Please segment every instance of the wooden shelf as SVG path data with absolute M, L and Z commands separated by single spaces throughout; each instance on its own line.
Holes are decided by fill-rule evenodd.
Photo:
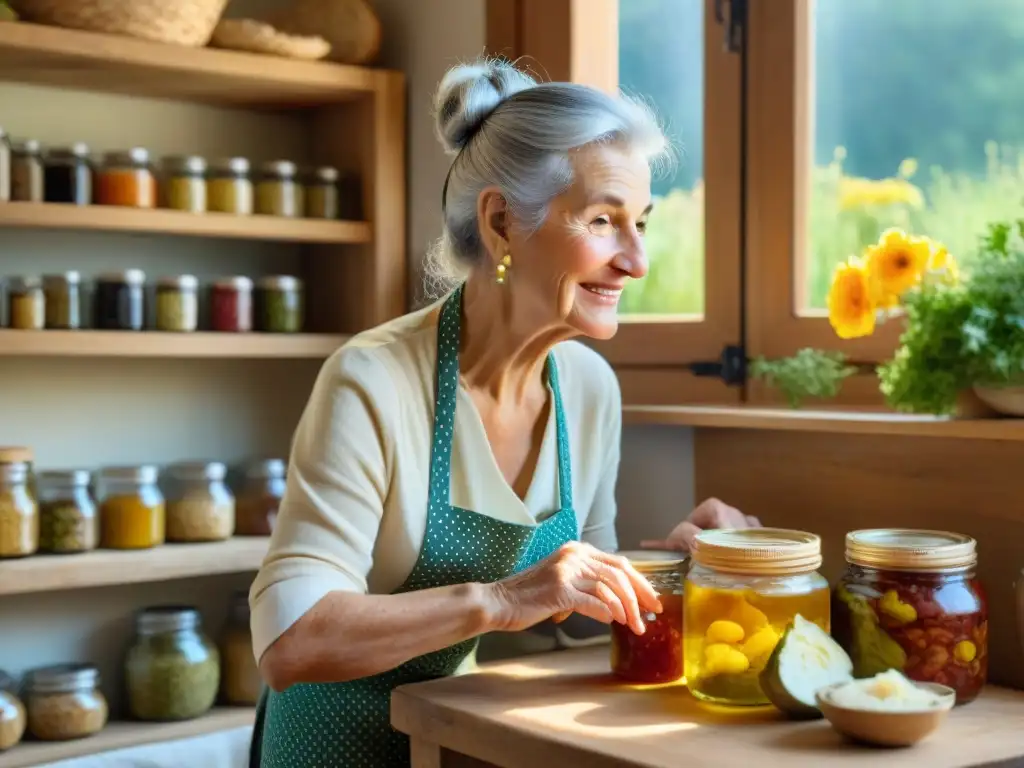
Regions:
M 343 335 L 315 334 L 216 333 L 210 332 L 178 333 L 147 331 L 140 332 L 84 330 L 80 331 L 29 331 L 0 329 L 0 356 L 41 357 L 121 357 L 176 358 L 303 358 L 324 359 L 345 343 L 348 337 Z
M 329 63 L 292 60 L 288 58 L 205 48 L 194 49 L 119 36 L 57 28 L 21 22 L 0 22 L 0 76 L 3 80 L 66 88 L 250 107 L 305 107 L 343 102 L 377 90 L 383 71 Z
M 665 425 L 710 428 L 817 432 L 876 435 L 893 435 L 1010 441 L 1024 441 L 1024 419 L 961 419 L 869 412 L 825 411 L 689 406 L 626 406 L 623 410 L 624 423 L 632 425 Z
M 92 737 L 66 742 L 24 742 L 14 747 L 9 752 L 0 753 L 0 768 L 27 768 L 67 759 L 97 754 L 124 748 L 193 737 L 252 725 L 255 718 L 255 709 L 240 707 L 236 708 L 216 708 L 203 717 L 188 721 L 159 723 L 121 722 L 111 722 L 104 730 Z
M 65 204 L 12 202 L 0 204 L 0 226 L 51 229 L 65 229 L 168 234 L 178 236 L 341 244 L 364 244 L 372 241 L 371 226 L 364 222 L 336 221 L 290 218 L 259 215 L 242 216 L 220 213 L 197 214 L 173 210 L 155 209 L 138 209 L 97 205 L 83 206 Z
M 216 574 L 239 573 L 258 570 L 267 551 L 269 537 L 252 537 L 235 537 L 226 541 L 194 544 L 166 544 L 149 550 L 99 550 L 78 554 L 56 555 L 36 555 L 18 559 L 0 560 L 0 596 L 113 585 L 154 582 Z

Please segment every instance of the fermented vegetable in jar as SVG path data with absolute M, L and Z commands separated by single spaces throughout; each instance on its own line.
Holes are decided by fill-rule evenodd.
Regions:
M 256 305 L 257 329 L 264 332 L 281 333 L 295 333 L 303 330 L 304 314 L 304 297 L 302 280 L 291 276 L 270 276 L 259 279 Z
M 44 155 L 44 201 L 52 203 L 66 203 L 78 205 L 91 205 L 93 198 L 93 170 L 89 155 L 89 147 L 82 143 L 77 143 L 69 147 L 53 148 Z
M 164 606 L 145 609 L 136 616 L 136 638 L 128 653 L 126 661 L 126 677 L 129 711 L 135 719 L 150 721 L 184 720 L 197 717 L 208 711 L 215 701 L 220 681 L 220 662 L 218 650 L 202 632 L 199 614 L 193 607 Z
M 99 520 L 98 511 L 89 489 L 91 475 L 88 470 L 77 470 L 40 472 L 39 477 L 39 550 L 43 552 L 62 553 L 75 553 L 94 550 L 99 544 Z
M 171 209 L 195 213 L 205 212 L 207 208 L 207 199 L 206 178 L 207 164 L 204 158 L 197 156 L 172 156 L 163 158 L 163 187 L 162 198 L 164 206 Z
M 613 674 L 629 682 L 643 684 L 657 684 L 675 682 L 683 677 L 683 596 L 682 575 L 685 559 L 680 553 L 649 551 L 619 552 L 629 559 L 634 568 L 647 578 L 657 592 L 663 611 L 659 614 L 650 613 L 642 616 L 646 630 L 643 635 L 636 635 L 627 625 L 613 622 L 611 626 L 611 665 Z
M 27 695 L 28 731 L 37 739 L 48 741 L 68 740 L 89 736 L 103 730 L 108 718 L 108 706 L 105 698 L 99 689 L 99 673 L 95 666 L 84 664 L 65 664 L 37 669 L 30 672 L 27 679 Z
M 252 330 L 253 322 L 252 279 L 242 276 L 234 276 L 215 281 L 211 287 L 210 296 L 211 329 L 220 332 L 248 332 Z
M 104 330 L 142 330 L 145 322 L 145 274 L 141 270 L 131 269 L 126 271 L 102 274 L 95 279 L 95 295 L 94 299 L 95 327 Z
M 78 271 L 70 271 L 60 274 L 44 275 L 42 282 L 44 298 L 45 328 L 52 329 L 72 330 L 82 328 L 81 276 Z
M 847 568 L 836 586 L 832 606 L 834 635 L 851 657 L 856 677 L 868 677 L 895 668 L 912 680 L 944 684 L 956 690 L 958 705 L 975 699 L 986 682 L 988 662 L 988 609 L 985 591 L 976 577 L 976 540 L 962 534 L 936 531 L 897 529 L 874 529 L 849 532 L 846 538 Z
M 198 327 L 198 280 L 193 274 L 162 278 L 158 281 L 156 289 L 156 313 L 155 323 L 157 330 L 176 332 L 195 332 Z
M 153 464 L 127 467 L 104 467 L 99 473 L 100 497 L 101 547 L 115 549 L 142 549 L 154 547 L 165 542 L 165 499 L 157 486 L 158 470 Z
M 13 329 L 28 330 L 40 330 L 44 328 L 45 322 L 45 298 L 41 281 L 35 277 L 13 277 L 8 280 L 8 326 Z
M 222 665 L 221 688 L 221 697 L 227 704 L 256 706 L 263 687 L 263 682 L 254 656 L 250 626 L 250 612 L 247 592 L 240 592 L 233 595 L 227 624 L 221 639 L 220 646 Z
M 176 464 L 168 468 L 167 518 L 166 527 L 167 540 L 175 542 L 199 542 L 223 540 L 231 537 L 235 527 L 235 500 L 225 482 L 227 470 L 225 464 L 218 462 Z
M 11 150 L 11 200 L 25 202 L 42 202 L 44 198 L 44 175 L 41 144 L 37 141 L 31 139 L 13 144 Z
M 798 531 L 766 529 L 706 530 L 696 536 L 685 584 L 684 605 L 684 670 L 689 689 L 696 698 L 727 705 L 752 706 L 770 703 L 758 679 L 783 634 L 798 614 L 827 632 L 829 628 L 829 586 L 817 570 L 821 566 L 820 539 L 815 535 Z
M 328 166 L 323 166 L 315 169 L 310 175 L 305 190 L 305 216 L 309 218 L 322 219 L 337 219 L 339 215 L 338 169 Z
M 228 213 L 239 215 L 248 215 L 253 213 L 254 201 L 253 185 L 249 177 L 251 163 L 245 158 L 237 157 L 217 161 L 210 166 L 207 179 L 207 206 L 209 211 Z
M 256 198 L 256 212 L 260 214 L 287 217 L 301 216 L 304 208 L 303 199 L 303 188 L 297 180 L 297 168 L 294 162 L 286 161 L 274 161 L 264 164 L 261 168 L 255 192 Z
M 286 461 L 279 459 L 265 459 L 249 463 L 243 470 L 244 478 L 236 502 L 236 535 L 267 536 L 271 535 L 285 489 L 286 479 Z
M 95 174 L 94 200 L 96 204 L 138 208 L 152 208 L 156 206 L 157 192 L 156 180 L 150 164 L 149 152 L 145 148 L 138 147 L 123 151 L 108 152 L 104 156 L 102 164 Z
M 22 557 L 33 554 L 38 550 L 39 536 L 39 522 L 38 507 L 32 486 L 30 466 L 31 454 L 27 449 L 15 448 L 0 448 L 0 558 Z

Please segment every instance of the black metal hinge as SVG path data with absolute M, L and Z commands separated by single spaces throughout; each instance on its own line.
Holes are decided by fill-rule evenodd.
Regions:
M 724 39 L 724 47 L 727 52 L 737 53 L 742 50 L 743 40 L 747 18 L 748 0 L 715 0 L 715 18 L 717 23 L 723 26 L 725 30 Z
M 743 347 L 736 345 L 729 345 L 724 348 L 720 360 L 711 362 L 695 362 L 690 365 L 690 370 L 695 376 L 720 378 L 726 384 L 732 386 L 740 386 L 745 383 L 747 362 L 745 351 Z

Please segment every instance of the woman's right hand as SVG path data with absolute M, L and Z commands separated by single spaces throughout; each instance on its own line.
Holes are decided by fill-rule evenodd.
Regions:
M 642 616 L 649 612 L 660 613 L 662 608 L 657 594 L 648 581 L 623 557 L 601 551 L 586 543 L 568 542 L 547 558 L 528 568 L 503 580 L 488 585 L 494 605 L 494 629 L 501 631 L 517 631 L 526 629 L 550 618 L 562 619 L 575 612 L 605 623 L 615 621 L 627 625 L 637 634 L 644 634 L 645 626 Z

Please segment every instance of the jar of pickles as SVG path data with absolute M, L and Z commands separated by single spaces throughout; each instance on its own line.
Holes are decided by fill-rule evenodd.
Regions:
M 162 171 L 163 181 L 162 201 L 164 206 L 170 209 L 194 213 L 201 213 L 207 211 L 207 197 L 206 180 L 207 162 L 202 156 L 170 156 L 164 158 Z
M 828 631 L 830 618 L 828 582 L 817 572 L 822 562 L 820 537 L 799 531 L 765 528 L 706 530 L 696 536 L 691 558 L 692 565 L 686 576 L 684 604 L 685 675 L 690 692 L 699 699 L 729 705 L 764 705 L 770 703 L 758 679 L 786 627 L 798 615 Z
M 39 477 L 39 548 L 40 552 L 65 553 L 75 553 L 94 550 L 99 544 L 99 518 L 97 508 L 89 489 L 91 475 L 88 470 L 77 470 L 40 472 Z
M 12 145 L 11 156 L 11 200 L 25 202 L 42 202 L 44 198 L 44 176 L 41 145 L 38 141 L 30 139 Z
M 155 325 L 157 330 L 175 332 L 195 332 L 198 327 L 198 279 L 192 275 L 181 275 L 161 278 L 156 285 L 156 300 Z
M 26 729 L 27 718 L 26 711 L 24 706 L 14 691 L 0 690 L 0 753 L 18 744 L 21 740 Z
M 56 741 L 80 738 L 96 734 L 105 727 L 108 717 L 108 703 L 99 689 L 99 673 L 95 666 L 84 664 L 66 664 L 36 669 L 29 673 L 27 683 L 28 730 L 37 740 Z
M 39 514 L 31 474 L 32 452 L 26 448 L 0 448 L 0 558 L 20 557 L 33 554 L 38 550 L 39 538 Z
M 304 210 L 303 197 L 303 189 L 297 178 L 297 166 L 291 161 L 273 161 L 262 166 L 255 192 L 256 200 L 256 212 L 265 215 L 288 217 L 301 216 Z
M 322 166 L 313 170 L 308 179 L 305 190 L 305 214 L 307 218 L 324 219 L 337 219 L 339 215 L 339 193 L 338 186 L 339 174 L 336 168 L 328 166 Z
M 123 467 L 105 467 L 99 473 L 100 497 L 101 540 L 102 548 L 119 549 L 143 549 L 155 547 L 165 542 L 165 500 L 157 485 L 158 469 L 152 465 Z
M 642 635 L 636 635 L 627 625 L 615 622 L 611 626 L 611 665 L 613 674 L 628 682 L 642 684 L 659 684 L 679 681 L 683 676 L 683 570 L 685 559 L 680 553 L 651 551 L 619 552 L 630 561 L 634 568 L 647 578 L 657 593 L 663 609 L 660 614 L 647 614 L 642 617 L 647 631 Z
M 36 277 L 13 277 L 8 280 L 7 294 L 8 316 L 8 326 L 13 329 L 26 330 L 40 330 L 44 328 L 45 322 L 45 297 L 41 281 Z
M 138 614 L 136 620 L 136 638 L 128 653 L 125 666 L 129 711 L 134 718 L 147 721 L 166 721 L 192 719 L 205 713 L 212 707 L 217 695 L 220 679 L 220 660 L 217 648 L 202 632 L 200 617 L 195 608 L 180 606 L 162 606 L 145 609 Z
M 79 205 L 90 205 L 93 200 L 93 172 L 88 145 L 81 143 L 77 143 L 69 147 L 52 148 L 44 155 L 44 201 L 50 203 L 63 203 Z
M 59 274 L 44 275 L 42 281 L 44 300 L 45 328 L 49 329 L 72 330 L 82 328 L 81 275 L 76 271 L 69 271 Z
M 236 535 L 259 536 L 269 536 L 272 532 L 286 485 L 286 461 L 279 459 L 265 459 L 252 462 L 243 468 L 243 479 L 236 503 Z
M 152 208 L 156 206 L 157 189 L 156 180 L 150 162 L 150 155 L 146 149 L 138 147 L 125 151 L 108 152 L 104 156 L 103 161 L 95 176 L 94 200 L 95 204 L 138 208 Z
M 253 326 L 253 302 L 252 298 L 253 284 L 250 278 L 243 276 L 235 276 L 220 279 L 214 282 L 210 290 L 210 324 L 212 330 L 220 332 L 250 332 Z
M 232 596 L 228 621 L 220 641 L 220 650 L 222 663 L 221 696 L 225 703 L 238 706 L 256 706 L 262 689 L 263 683 L 254 655 L 250 627 L 250 612 L 247 592 L 238 592 Z
M 218 161 L 210 165 L 207 180 L 207 207 L 209 211 L 245 215 L 253 214 L 254 200 L 253 185 L 249 176 L 250 164 L 246 158 L 236 157 Z
M 846 538 L 847 568 L 835 588 L 832 608 L 834 636 L 852 658 L 855 677 L 865 677 L 896 668 L 912 680 L 950 685 L 956 692 L 958 705 L 975 699 L 986 682 L 988 659 L 988 613 L 986 595 L 976 576 L 977 553 L 975 540 L 962 534 L 934 531 L 898 529 L 875 529 L 850 532 Z
M 199 542 L 223 540 L 231 537 L 235 527 L 235 500 L 225 482 L 226 466 L 221 462 L 178 463 L 168 468 L 167 519 L 166 528 L 167 540 L 175 542 Z
M 283 275 L 265 277 L 259 280 L 256 305 L 257 329 L 264 332 L 277 333 L 296 333 L 302 331 L 304 319 L 304 297 L 302 281 L 297 277 Z
M 104 330 L 127 330 L 138 331 L 143 329 L 145 322 L 145 273 L 137 269 L 130 269 L 125 271 L 102 274 L 95 278 L 95 295 L 94 299 L 95 327 Z

